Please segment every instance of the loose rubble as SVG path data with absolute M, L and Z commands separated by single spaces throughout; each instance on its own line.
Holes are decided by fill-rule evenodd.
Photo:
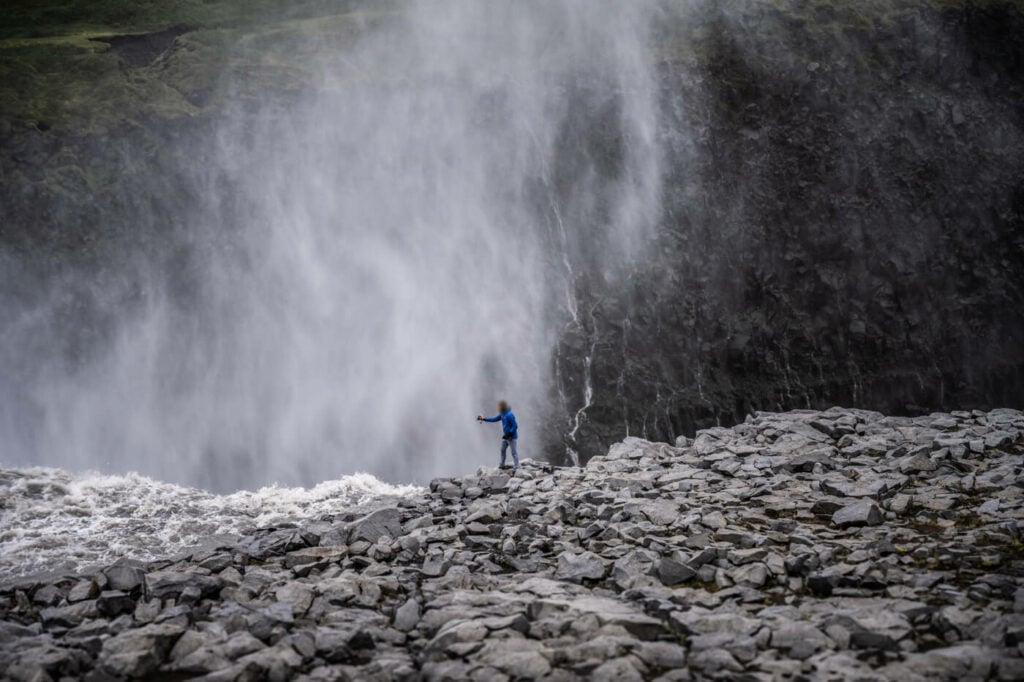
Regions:
M 527 462 L 515 477 L 491 468 L 463 478 L 433 480 L 428 490 L 361 517 L 345 513 L 310 523 L 265 528 L 229 545 L 217 541 L 182 556 L 147 563 L 125 558 L 93 574 L 14 577 L 0 582 L 0 670 L 14 680 L 145 678 L 227 680 L 499 680 L 882 679 L 895 680 L 1024 679 L 1024 463 L 1024 414 L 1009 409 L 899 419 L 865 411 L 834 408 L 823 412 L 758 413 L 734 428 L 713 428 L 671 445 L 629 438 L 577 469 Z

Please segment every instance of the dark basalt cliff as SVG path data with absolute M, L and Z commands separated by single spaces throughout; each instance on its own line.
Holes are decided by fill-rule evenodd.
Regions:
M 631 273 L 627 286 L 579 283 L 593 315 L 561 340 L 561 379 L 581 396 L 582 349 L 595 345 L 591 363 L 593 397 L 573 446 L 585 455 L 597 452 L 625 432 L 661 440 L 716 423 L 734 423 L 753 410 L 852 404 L 905 414 L 952 406 L 979 407 L 1020 403 L 1024 397 L 1024 161 L 1020 152 L 1024 136 L 1024 14 L 1016 3 L 898 7 L 887 17 L 816 2 L 806 16 L 751 3 L 741 9 L 715 10 L 670 42 L 692 49 L 662 65 L 666 127 L 663 136 L 668 173 L 662 225 L 649 258 Z M 697 131 L 693 137 L 672 134 L 680 129 Z

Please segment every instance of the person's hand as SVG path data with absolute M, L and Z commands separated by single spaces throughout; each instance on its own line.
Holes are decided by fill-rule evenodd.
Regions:
M 477 421 L 483 421 L 485 418 L 483 414 L 479 414 L 477 417 Z

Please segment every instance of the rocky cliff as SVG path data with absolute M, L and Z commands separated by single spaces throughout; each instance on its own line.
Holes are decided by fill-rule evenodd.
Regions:
M 379 500 L 373 512 L 333 514 L 301 525 L 281 524 L 232 539 L 218 539 L 165 560 L 141 562 L 128 558 L 79 574 L 26 576 L 0 582 L 0 667 L 15 680 L 82 679 L 335 680 L 447 679 L 660 680 L 805 678 L 913 680 L 1020 679 L 1024 672 L 1024 495 L 1024 413 L 1006 409 L 902 418 L 834 407 L 824 412 L 759 413 L 734 428 L 711 428 L 673 446 L 630 438 L 578 469 L 528 462 L 516 473 L 484 469 L 469 477 L 434 480 L 422 494 Z
M 579 285 L 592 316 L 562 339 L 562 380 L 581 396 L 582 348 L 595 347 L 589 370 L 595 391 L 574 447 L 584 453 L 599 452 L 624 432 L 664 441 L 698 427 L 734 422 L 753 409 L 821 408 L 838 402 L 901 414 L 1020 403 L 1024 395 L 1024 322 L 1018 314 L 1024 294 L 1024 168 L 1019 151 L 1024 140 L 1020 103 L 1024 94 L 1024 16 L 1018 3 L 727 3 L 667 25 L 662 66 L 666 129 L 662 134 L 669 172 L 662 223 L 647 260 L 632 273 L 628 285 L 607 287 L 592 279 Z

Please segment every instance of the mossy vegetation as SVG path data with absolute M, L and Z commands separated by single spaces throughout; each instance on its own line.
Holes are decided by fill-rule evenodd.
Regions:
M 355 43 L 360 35 L 407 6 L 407 0 L 134 0 L 12 0 L 6 3 L 4 21 L 0 28 L 0 135 L 27 129 L 79 134 L 102 134 L 154 120 L 177 120 L 224 101 L 218 86 L 230 82 L 232 97 L 299 90 L 317 84 L 318 61 L 327 47 Z M 798 32 L 800 45 L 827 44 L 853 32 L 881 30 L 913 15 L 1004 3 L 1008 0 L 866 0 L 854 3 L 825 0 L 763 2 L 748 0 L 696 14 L 688 3 L 664 2 L 651 58 L 661 61 L 713 61 L 723 22 L 729 22 L 731 31 L 777 34 L 779 44 L 789 43 Z M 806 41 L 808 31 L 822 40 Z
M 126 0 L 34 2 L 15 0 L 8 5 L 0 36 L 0 135 L 28 129 L 80 135 L 103 134 L 155 120 L 172 120 L 197 114 L 202 108 L 222 101 L 219 85 L 231 81 L 233 96 L 258 95 L 268 90 L 287 91 L 306 87 L 317 77 L 318 51 L 339 43 L 350 43 L 396 8 L 399 3 L 313 0 L 282 3 L 269 0 L 177 0 L 130 2 Z

